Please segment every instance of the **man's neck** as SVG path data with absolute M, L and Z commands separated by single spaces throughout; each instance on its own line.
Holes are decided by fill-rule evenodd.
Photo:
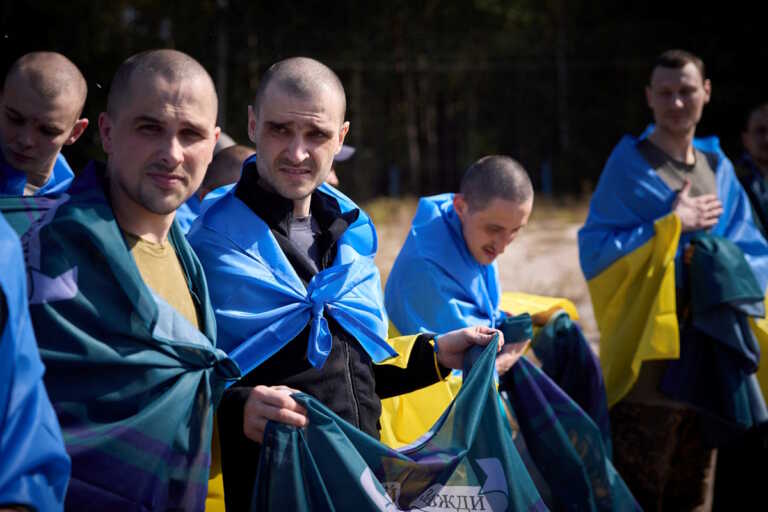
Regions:
M 310 214 L 311 196 L 307 196 L 307 197 L 300 199 L 293 200 L 293 218 L 307 218 Z
M 693 147 L 694 129 L 683 135 L 673 133 L 664 130 L 657 125 L 648 137 L 649 140 L 673 159 L 688 164 L 695 164 L 695 155 Z
M 41 170 L 23 171 L 26 176 L 27 183 L 35 187 L 39 188 L 45 185 L 51 177 L 57 159 L 55 158 L 50 162 Z
M 175 217 L 175 211 L 166 215 L 157 214 L 149 211 L 129 198 L 125 194 L 117 193 L 113 190 L 114 182 L 110 182 L 110 191 L 112 207 L 117 222 L 121 229 L 142 239 L 154 243 L 161 244 L 165 242 Z

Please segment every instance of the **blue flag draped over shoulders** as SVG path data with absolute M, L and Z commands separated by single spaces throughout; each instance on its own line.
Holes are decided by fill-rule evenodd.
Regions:
M 200 330 L 155 293 L 142 278 L 105 195 L 103 168 L 93 163 L 75 181 L 69 191 L 56 199 L 2 198 L 0 205 L 21 217 L 24 204 L 36 205 L 31 214 L 36 219 L 24 228 L 23 242 L 30 285 L 30 312 L 46 367 L 45 381 L 72 461 L 72 474 L 66 498 L 66 506 L 73 510 L 200 510 L 204 508 L 208 480 L 213 412 L 227 381 L 239 378 L 238 366 L 215 346 L 215 322 L 202 269 L 177 224 L 173 224 L 168 237 L 199 308 Z
M 442 194 L 421 199 L 407 239 L 396 260 L 387 281 L 385 296 L 387 311 L 394 325 L 401 333 L 430 332 L 444 332 L 472 325 L 495 327 L 504 315 L 499 309 L 500 293 L 496 263 L 485 265 L 478 264 L 467 248 L 462 234 L 460 221 L 453 207 L 453 194 Z
M 655 236 L 654 222 L 671 213 L 677 191 L 672 191 L 638 151 L 637 144 L 650 133 L 650 128 L 639 138 L 624 136 L 610 156 L 593 195 L 587 220 L 578 237 L 581 267 L 588 280 L 596 276 L 614 262 L 637 249 Z M 716 137 L 694 139 L 694 147 L 705 153 L 715 154 L 717 161 L 715 172 L 718 197 L 723 204 L 724 212 L 709 233 L 731 240 L 742 250 L 761 288 L 765 291 L 768 279 L 768 247 L 754 223 L 748 199 L 735 174 L 731 163 L 722 150 Z M 694 234 L 685 232 L 680 238 L 677 259 Z
M 381 362 L 397 354 L 386 341 L 388 320 L 384 312 L 379 273 L 373 261 L 377 246 L 376 232 L 370 218 L 361 210 L 357 219 L 345 232 L 337 243 L 337 253 L 332 265 L 316 274 L 305 286 L 282 251 L 266 223 L 236 196 L 233 189 L 208 208 L 194 225 L 188 237 L 205 270 L 216 314 L 220 346 L 236 360 L 246 374 L 278 351 L 310 324 L 310 330 L 307 358 L 314 367 L 322 367 L 331 349 L 332 339 L 324 314 L 329 314 L 348 332 L 357 339 L 374 362 Z M 337 201 L 342 213 L 358 208 L 351 200 L 330 186 L 323 185 L 315 192 L 329 195 Z
M 21 247 L 17 237 L 0 213 L 0 259 L 3 263 L 3 269 L 0 273 L 0 374 L 0 506 L 20 505 L 42 511 L 54 511 L 63 509 L 64 496 L 70 471 L 70 462 L 65 450 L 60 428 L 42 381 L 44 367 L 40 358 L 28 311 L 25 273 Z
M 59 153 L 54 164 L 51 175 L 45 184 L 37 191 L 35 195 L 42 195 L 59 194 L 64 192 L 68 189 L 74 178 L 74 174 L 63 154 Z M 0 151 L 0 195 L 7 195 L 22 196 L 27 182 L 25 173 L 14 168 L 7 163 Z

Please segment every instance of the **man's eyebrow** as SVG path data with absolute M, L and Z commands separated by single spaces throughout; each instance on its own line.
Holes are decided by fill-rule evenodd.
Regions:
M 156 124 L 163 124 L 162 121 L 156 118 L 149 115 L 140 115 L 136 117 L 135 116 L 134 121 L 135 123 L 144 122 Z

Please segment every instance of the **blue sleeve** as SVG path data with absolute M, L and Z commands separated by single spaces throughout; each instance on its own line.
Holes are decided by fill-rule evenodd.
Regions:
M 21 251 L 17 241 L 0 240 L 0 260 L 18 264 L 6 267 L 17 271 L 6 273 L 0 280 L 8 314 L 0 336 L 0 506 L 20 505 L 42 511 L 62 511 L 65 492 L 70 472 L 70 461 L 65 450 L 59 425 L 42 380 L 44 368 L 40 358 L 28 311 L 24 270 L 21 261 Z

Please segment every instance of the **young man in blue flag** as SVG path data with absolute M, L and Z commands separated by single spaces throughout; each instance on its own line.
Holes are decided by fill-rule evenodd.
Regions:
M 70 462 L 65 450 L 61 432 L 42 380 L 44 369 L 39 357 L 37 345 L 29 317 L 22 251 L 17 237 L 0 213 L 0 259 L 3 263 L 3 270 L 0 274 L 0 462 L 0 511 L 23 510 L 57 511 L 63 509 L 64 497 L 70 470 Z
M 32 202 L 48 205 L 48 210 L 23 236 L 30 286 L 30 312 L 46 369 L 45 382 L 60 423 L 73 468 L 67 496 L 67 509 L 130 510 L 203 510 L 206 500 L 214 406 L 228 378 L 236 378 L 239 369 L 215 344 L 215 322 L 202 269 L 174 218 L 176 209 L 199 187 L 219 133 L 215 87 L 205 69 L 190 56 L 173 50 L 155 50 L 134 55 L 119 66 L 110 87 L 107 110 L 99 116 L 99 129 L 107 164 L 92 162 L 74 181 L 67 194 L 57 198 L 38 198 Z
M 585 226 L 579 232 L 580 263 L 588 283 L 601 336 L 600 349 L 612 421 L 615 462 L 644 508 L 690 509 L 711 504 L 717 444 L 729 436 L 763 423 L 768 417 L 756 376 L 765 332 L 756 320 L 763 317 L 765 290 L 768 279 L 768 245 L 755 226 L 747 197 L 716 138 L 695 138 L 696 128 L 712 90 L 701 59 L 685 50 L 669 50 L 656 59 L 645 94 L 656 123 L 638 138 L 625 136 L 610 155 L 593 196 Z
M 238 362 L 246 376 L 226 392 L 218 413 L 227 508 L 244 511 L 250 506 L 259 458 L 259 447 L 268 419 L 300 426 L 306 425 L 306 411 L 290 396 L 294 389 L 309 393 L 355 427 L 372 436 L 379 438 L 380 397 L 395 395 L 434 383 L 461 365 L 463 352 L 473 344 L 488 344 L 495 331 L 480 328 L 449 333 L 439 338 L 438 349 L 433 349 L 432 335 L 411 337 L 398 352 L 386 341 L 387 321 L 383 306 L 379 274 L 373 262 L 378 241 L 371 219 L 349 199 L 324 183 L 348 130 L 344 88 L 335 73 L 318 61 L 296 57 L 272 65 L 261 79 L 253 105 L 249 106 L 249 134 L 258 152 L 245 162 L 241 179 L 234 190 L 211 206 L 193 226 L 188 238 L 204 265 L 216 311 L 220 345 Z M 400 366 L 375 364 L 396 358 Z
M 481 325 L 505 330 L 505 322 L 513 322 L 514 316 L 502 310 L 497 259 L 514 240 L 527 223 L 533 207 L 534 193 L 528 174 L 518 162 L 507 156 L 494 155 L 481 158 L 468 168 L 461 182 L 459 193 L 421 198 L 407 238 L 388 276 L 385 295 L 387 311 L 394 327 L 401 332 L 441 331 L 466 326 Z M 550 376 L 554 383 L 530 370 L 532 378 L 526 385 L 541 386 L 535 396 L 543 396 L 542 389 L 556 388 L 555 393 L 567 392 L 589 416 L 580 419 L 583 429 L 570 425 L 572 435 L 579 436 L 584 432 L 598 434 L 592 439 L 590 456 L 599 461 L 600 472 L 608 465 L 601 458 L 610 454 L 610 432 L 604 387 L 598 360 L 577 326 L 561 311 L 547 319 L 534 342 L 534 349 L 545 373 Z M 545 443 L 553 450 L 552 439 L 543 437 L 541 427 L 534 435 L 526 431 L 551 404 L 545 400 L 537 404 L 533 396 L 526 397 L 524 403 L 516 396 L 510 403 L 516 419 L 521 426 L 535 463 L 551 487 L 552 503 L 562 506 L 585 506 L 590 495 L 602 506 L 615 506 L 605 488 L 592 482 L 592 492 L 564 493 L 566 486 L 556 484 L 563 480 L 575 482 L 584 474 L 593 473 L 586 463 L 579 463 L 557 475 L 550 469 L 556 466 L 537 449 Z M 527 362 L 518 362 L 515 368 L 509 369 L 515 358 L 505 358 L 503 353 L 521 348 L 519 344 L 507 344 L 497 360 L 497 369 L 501 377 L 500 388 L 515 396 L 528 366 Z M 431 388 L 406 398 L 415 401 L 411 408 L 427 413 L 427 403 L 438 401 L 442 390 Z M 616 500 L 627 494 L 622 484 L 616 483 Z M 407 411 L 403 397 L 396 410 Z M 434 418 L 429 417 L 423 424 L 430 425 Z M 540 479 L 538 485 L 543 495 L 542 484 Z
M 0 99 L 0 195 L 30 195 L 53 194 L 65 191 L 72 181 L 74 174 L 60 151 L 64 145 L 71 145 L 82 135 L 88 124 L 88 120 L 81 117 L 87 94 L 86 81 L 77 67 L 63 55 L 52 52 L 34 52 L 23 56 L 13 63 L 5 78 Z

